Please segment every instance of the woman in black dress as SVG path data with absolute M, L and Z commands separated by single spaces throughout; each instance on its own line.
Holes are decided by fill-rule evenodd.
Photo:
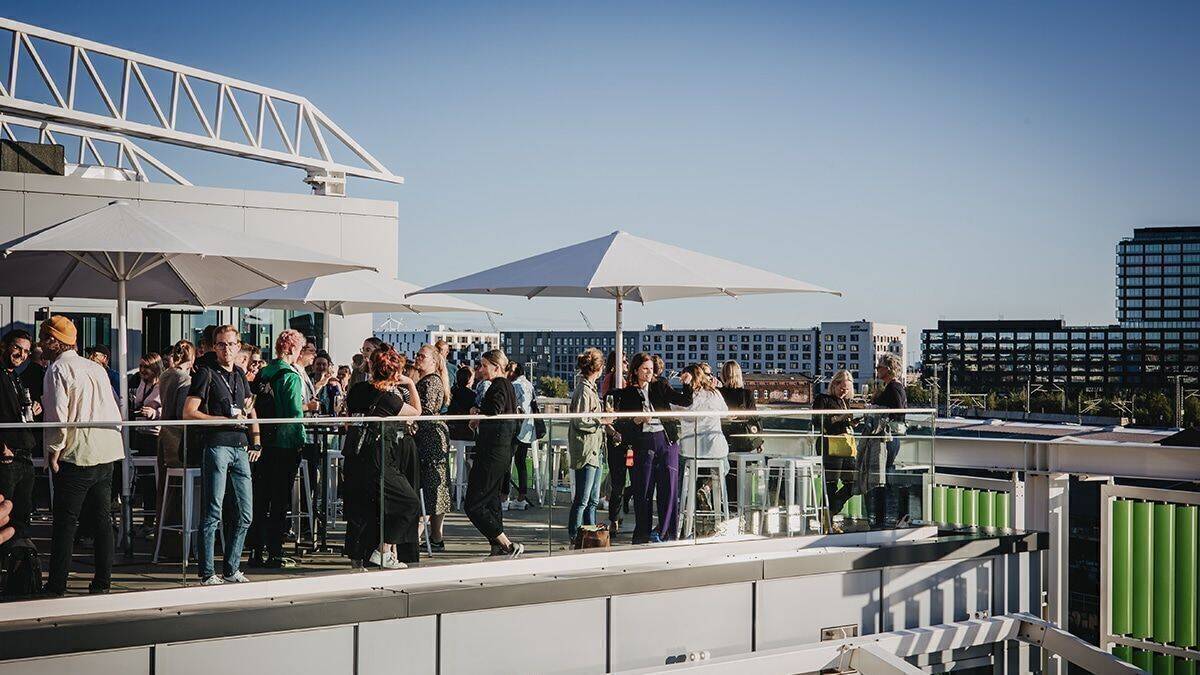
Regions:
M 344 467 L 344 497 L 348 523 L 346 553 L 356 567 L 371 563 L 389 569 L 403 568 L 419 559 L 418 541 L 420 468 L 414 439 L 402 421 L 385 423 L 371 423 L 352 428 L 347 442 Z M 385 417 L 406 417 L 420 415 L 420 403 L 415 384 L 402 374 L 402 359 L 392 348 L 385 346 L 372 352 L 370 364 L 371 380 L 352 385 L 347 397 L 347 409 L 350 415 Z
M 462 366 L 457 370 L 455 383 L 451 391 L 451 395 L 446 414 L 451 415 L 469 415 L 475 406 L 474 375 L 470 367 Z M 473 441 L 476 436 L 468 421 L 451 421 L 448 425 L 450 439 L 454 440 Z
M 743 371 L 736 359 L 722 363 L 720 378 L 722 385 L 718 390 L 730 411 L 756 411 L 756 405 L 753 394 L 745 385 Z M 754 416 L 725 417 L 722 421 L 722 428 L 731 453 L 760 451 L 763 443 L 761 438 L 750 437 L 762 430 L 759 418 Z M 750 497 L 737 494 L 737 473 L 731 470 L 726 476 L 727 494 L 735 496 L 739 507 Z
M 857 473 L 856 469 L 857 445 L 847 436 L 852 433 L 853 415 L 822 415 L 813 420 L 822 432 L 820 440 L 830 521 L 838 514 L 853 495 L 857 486 Z M 813 410 L 849 410 L 849 400 L 855 395 L 852 375 L 843 368 L 832 377 L 826 393 L 818 394 L 812 405 Z
M 468 484 L 463 508 L 472 524 L 491 542 L 491 556 L 517 557 L 525 550 L 522 544 L 513 542 L 504 534 L 500 495 L 508 481 L 519 420 L 507 419 L 503 420 L 480 420 L 471 422 L 476 426 L 475 454 L 468 478 Z M 505 374 L 509 360 L 501 350 L 493 349 L 483 354 L 477 372 L 477 379 L 487 381 L 489 385 L 484 392 L 477 413 L 488 416 L 517 414 L 517 396 Z

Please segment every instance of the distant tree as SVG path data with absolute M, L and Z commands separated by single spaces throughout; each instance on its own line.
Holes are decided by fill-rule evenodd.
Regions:
M 552 398 L 566 398 L 570 396 L 570 391 L 568 383 L 562 378 L 553 376 L 540 376 L 537 381 L 537 387 L 539 395 Z
M 931 404 L 932 398 L 930 391 L 918 380 L 907 386 L 907 400 L 909 405 L 913 407 L 927 407 Z
M 1135 409 L 1135 417 L 1138 425 L 1166 426 L 1174 423 L 1172 405 L 1164 393 L 1155 391 L 1137 398 Z

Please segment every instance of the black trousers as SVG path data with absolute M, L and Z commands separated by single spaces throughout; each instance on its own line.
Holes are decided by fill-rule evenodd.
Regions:
M 829 513 L 831 517 L 840 513 L 854 493 L 856 477 L 856 459 L 852 457 L 839 457 L 826 454 L 823 459 L 825 478 L 825 487 L 829 505 Z
M 111 514 L 111 496 L 112 476 L 116 462 L 90 466 L 80 466 L 60 461 L 60 471 L 54 476 L 55 486 L 50 567 L 46 590 L 59 595 L 65 593 L 76 531 L 81 521 L 89 524 L 94 537 L 94 553 L 95 569 L 90 588 L 94 590 L 108 589 L 110 585 L 114 543 Z
M 472 523 L 490 542 L 495 543 L 500 534 L 504 531 L 500 499 L 501 491 L 508 483 L 513 451 L 512 445 L 501 445 L 490 447 L 475 447 L 475 457 L 468 476 L 468 484 L 464 502 L 464 511 Z
M 13 539 L 28 537 L 33 503 L 34 469 L 28 456 L 14 458 L 10 463 L 0 464 L 0 495 L 13 504 L 9 523 L 14 529 Z
M 609 511 L 608 518 L 611 523 L 622 519 L 622 504 L 632 499 L 632 490 L 627 491 L 625 485 L 629 469 L 626 465 L 626 456 L 629 444 L 614 444 L 606 440 L 610 487 L 609 496 Z
M 292 490 L 297 473 L 300 457 L 299 449 L 266 447 L 259 460 L 252 465 L 253 520 L 248 535 L 249 547 L 252 551 L 265 550 L 268 556 L 277 557 L 282 556 L 283 544 L 288 528 L 287 517 L 291 507 Z
M 531 444 L 516 441 L 514 448 L 512 464 L 515 464 L 518 478 L 517 485 L 518 496 L 522 498 L 527 497 L 528 477 L 528 467 L 527 463 L 528 453 L 531 448 Z M 511 480 L 505 479 L 501 494 L 502 498 L 506 499 L 510 492 Z

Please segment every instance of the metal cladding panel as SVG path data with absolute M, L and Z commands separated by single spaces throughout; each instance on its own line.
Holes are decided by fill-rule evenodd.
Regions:
M 151 671 L 151 653 L 149 648 L 138 648 L 97 652 L 4 662 L 0 669 L 5 675 L 79 675 L 83 673 L 98 675 L 110 673 L 125 675 L 149 675 Z
M 993 568 L 992 560 L 975 560 L 956 562 L 934 562 L 916 566 L 883 569 L 883 632 L 967 620 L 977 612 L 992 612 L 992 590 Z
M 1174 642 L 1175 596 L 1175 553 L 1174 549 L 1175 537 L 1175 506 L 1171 504 L 1155 504 L 1153 514 L 1154 542 L 1153 561 L 1154 574 L 1153 585 L 1154 594 L 1153 602 L 1154 641 L 1165 644 Z
M 352 673 L 354 668 L 354 626 L 343 626 L 334 628 L 264 634 L 235 638 L 157 645 L 154 654 L 154 672 L 175 675 L 212 675 L 216 673 L 233 673 L 250 671 L 258 673 L 324 673 L 329 674 Z
M 48 193 L 36 193 L 30 192 L 25 194 L 24 217 L 24 233 L 29 234 L 109 204 L 115 198 L 109 197 L 79 196 Z
M 1010 494 L 1006 492 L 996 492 L 994 495 L 994 518 L 996 527 L 1006 529 L 1011 527 L 1010 508 Z
M 429 616 L 360 623 L 358 627 L 356 675 L 392 675 L 397 672 L 398 656 L 402 654 L 403 667 L 399 672 L 432 673 L 437 671 L 437 617 Z
M 1122 635 L 1129 634 L 1132 630 L 1133 576 L 1132 519 L 1132 504 L 1129 500 L 1117 499 L 1112 502 L 1112 554 L 1110 582 L 1112 595 L 1111 630 L 1113 634 Z
M 755 612 L 755 646 L 758 651 L 820 641 L 822 629 L 846 625 L 857 625 L 860 635 L 879 633 L 881 577 L 879 570 L 815 575 L 762 581 L 757 584 Z M 802 607 L 820 608 L 820 611 L 796 611 Z
M 1153 544 L 1153 505 L 1148 502 L 1134 502 L 1132 509 L 1132 578 L 1133 582 L 1132 605 L 1132 635 L 1137 638 L 1148 639 L 1153 637 L 1153 591 L 1154 587 Z
M 610 610 L 610 670 L 617 671 L 662 666 L 678 662 L 690 652 L 707 651 L 712 658 L 748 652 L 752 649 L 753 603 L 753 583 L 740 583 L 703 588 L 695 588 L 613 597 Z
M 604 637 L 606 622 L 606 598 L 530 605 L 445 614 L 441 616 L 440 641 L 440 675 L 551 672 L 569 674 L 604 673 L 606 661 Z M 393 658 L 392 673 L 400 662 Z
M 1176 646 L 1193 648 L 1198 645 L 1197 638 L 1197 582 L 1200 572 L 1198 565 L 1198 516 L 1200 509 L 1195 506 L 1177 505 L 1175 509 L 1175 571 L 1176 575 L 1175 598 L 1175 641 Z

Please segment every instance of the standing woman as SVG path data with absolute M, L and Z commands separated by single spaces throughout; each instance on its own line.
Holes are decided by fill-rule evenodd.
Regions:
M 625 487 L 631 465 L 627 463 L 632 452 L 629 439 L 623 438 L 615 425 L 606 428 L 606 459 L 608 467 L 608 517 L 611 536 L 616 536 L 620 531 L 622 511 L 627 513 L 633 492 Z M 602 400 L 607 402 L 610 395 L 615 395 L 616 351 L 609 351 L 604 375 L 600 383 L 599 394 Z M 628 357 L 623 357 L 621 366 L 624 371 L 628 363 Z
M 449 435 L 446 421 L 421 421 L 417 422 L 416 443 L 421 469 L 421 483 L 424 494 L 425 512 L 431 519 L 430 545 L 434 551 L 445 551 L 443 524 L 446 513 L 450 510 L 449 484 L 447 461 L 449 454 Z M 422 415 L 439 415 L 445 404 L 445 389 L 439 371 L 444 362 L 433 346 L 425 345 L 416 354 L 415 361 L 420 377 L 417 383 L 417 392 L 420 399 Z
M 501 491 L 502 509 L 525 510 L 530 506 L 527 498 L 528 478 L 527 458 L 535 438 L 535 424 L 533 419 L 528 418 L 520 421 L 514 451 L 513 461 L 516 466 L 518 496 L 517 500 L 508 500 L 511 481 L 506 481 Z M 518 413 L 527 415 L 532 414 L 532 406 L 534 395 L 533 385 L 526 376 L 524 367 L 516 361 L 510 361 L 508 365 L 508 376 L 516 396 Z
M 756 405 L 752 391 L 746 388 L 742 369 L 736 360 L 728 360 L 721 365 L 721 383 L 718 390 L 730 411 L 756 411 Z M 761 424 L 756 416 L 739 416 L 722 419 L 722 431 L 725 436 L 731 453 L 760 451 L 763 443 L 761 439 L 750 436 L 761 431 Z M 726 486 L 729 495 L 735 497 L 739 507 L 743 502 L 743 496 L 737 494 L 737 477 L 731 472 L 726 475 Z
M 841 415 L 821 415 L 817 421 L 822 434 L 820 440 L 824 469 L 826 493 L 828 500 L 830 526 L 834 517 L 840 513 L 849 499 L 853 496 L 856 486 L 856 469 L 857 445 L 852 436 L 853 417 L 849 414 Z M 828 386 L 827 392 L 817 396 L 812 405 L 813 410 L 848 410 L 850 401 L 854 394 L 853 378 L 847 370 L 841 369 L 835 373 Z
M 347 530 L 346 553 L 356 568 L 371 563 L 387 569 L 401 569 L 418 560 L 418 524 L 420 520 L 420 505 L 418 493 L 420 471 L 415 444 L 404 423 L 399 421 L 355 427 L 351 433 L 361 434 L 361 441 L 356 448 L 353 437 L 348 437 L 344 463 Z M 347 395 L 348 414 L 378 417 L 408 417 L 420 415 L 420 403 L 415 383 L 403 375 L 401 356 L 389 347 L 382 347 L 372 352 L 370 364 L 371 381 L 354 384 Z
M 679 467 L 679 449 L 678 442 L 680 426 L 677 420 L 662 420 L 652 414 L 656 412 L 668 412 L 671 405 L 686 407 L 692 404 L 691 379 L 686 371 L 679 377 L 685 388 L 682 393 L 670 386 L 665 379 L 655 379 L 651 356 L 641 351 L 630 360 L 629 385 L 613 393 L 615 406 L 618 412 L 644 412 L 642 416 L 619 419 L 621 437 L 632 441 L 634 456 L 631 478 L 636 521 L 632 543 L 637 544 L 668 540 L 674 537 L 677 514 Z M 652 516 L 649 505 L 656 499 L 658 515 L 658 527 L 652 531 Z
M 444 389 L 443 400 L 444 404 L 448 405 L 451 398 L 452 390 L 452 386 L 448 371 L 448 359 L 450 351 L 450 345 L 445 339 L 439 338 L 433 345 L 439 358 L 439 363 L 438 374 L 443 384 Z
M 471 368 L 463 366 L 457 369 L 455 383 L 452 388 L 447 410 L 447 415 L 469 415 L 475 406 L 474 375 Z M 453 421 L 448 423 L 450 438 L 454 440 L 473 441 L 476 436 L 468 421 Z
M 472 524 L 491 542 L 491 556 L 518 557 L 524 550 L 523 545 L 510 540 L 504 532 L 500 498 L 501 489 L 508 483 L 518 420 L 473 420 L 477 428 L 475 458 L 469 473 L 464 509 Z M 516 394 L 506 375 L 508 359 L 500 349 L 492 349 L 482 355 L 477 374 L 478 378 L 489 385 L 483 391 L 477 413 L 488 416 L 517 414 Z
M 684 462 L 693 462 L 693 473 L 698 472 L 694 460 L 722 459 L 719 479 L 723 484 L 729 472 L 728 456 L 729 446 L 722 429 L 723 418 L 718 414 L 728 412 L 727 404 L 717 389 L 716 381 L 700 364 L 685 367 L 683 374 L 690 378 L 692 389 L 692 400 L 689 406 L 672 406 L 672 408 L 696 412 L 709 412 L 713 415 L 681 419 L 681 431 L 679 439 L 680 454 Z M 711 480 L 696 481 L 698 486 L 694 510 L 713 511 Z
M 906 485 L 901 485 L 894 474 L 896 460 L 900 447 L 900 437 L 906 433 L 905 413 L 890 413 L 882 423 L 882 431 L 886 433 L 886 453 L 883 465 L 874 477 L 869 503 L 873 525 L 895 524 L 897 520 L 891 520 L 890 511 L 895 508 L 898 521 L 908 521 L 908 489 Z M 904 367 L 899 357 L 886 352 L 879 358 L 876 368 L 876 376 L 884 386 L 872 400 L 873 406 L 886 409 L 907 409 L 907 393 L 903 383 Z M 895 502 L 894 508 L 889 502 Z
M 575 491 L 568 521 L 568 533 L 572 542 L 581 525 L 595 525 L 600 491 L 601 460 L 605 441 L 604 422 L 599 416 L 602 410 L 597 384 L 605 360 L 599 349 L 589 348 L 579 355 L 577 362 L 578 371 L 575 389 L 571 398 L 570 413 L 589 413 L 597 416 L 571 419 L 569 427 L 568 447 L 572 469 L 575 473 L 574 479 Z
M 163 371 L 162 360 L 159 354 L 151 351 L 140 359 L 138 370 L 139 380 L 133 396 L 130 408 L 135 420 L 156 420 L 162 418 L 162 404 L 160 378 Z M 156 426 L 135 427 L 131 440 L 131 444 L 137 453 L 147 455 L 156 454 L 158 437 L 160 428 Z

